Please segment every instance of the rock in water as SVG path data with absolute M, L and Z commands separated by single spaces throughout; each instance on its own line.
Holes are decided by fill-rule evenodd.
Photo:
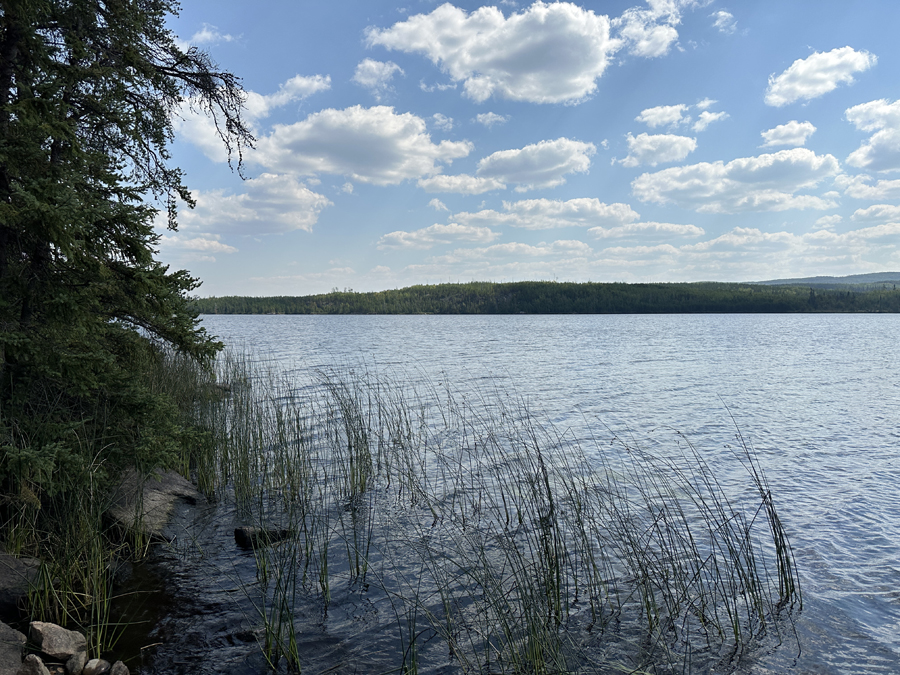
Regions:
M 22 663 L 17 672 L 17 675 L 50 675 L 49 671 L 38 656 L 33 654 L 29 654 Z
M 67 630 L 55 624 L 35 621 L 30 624 L 30 639 L 44 654 L 58 660 L 65 661 L 80 651 L 86 651 L 86 637 L 79 632 Z
M 113 665 L 110 671 L 109 675 L 130 675 L 130 671 L 126 665 L 121 661 L 116 661 Z
M 25 635 L 0 621 L 0 675 L 17 675 L 21 666 L 23 649 L 26 641 Z
M 96 658 L 89 660 L 82 671 L 81 675 L 103 675 L 109 673 L 111 669 L 111 666 L 109 662 L 103 659 Z

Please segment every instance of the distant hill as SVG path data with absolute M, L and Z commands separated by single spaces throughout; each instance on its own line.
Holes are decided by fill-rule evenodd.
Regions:
M 193 301 L 194 310 L 204 314 L 551 314 L 652 313 L 871 312 L 900 312 L 900 291 L 894 288 L 893 282 L 863 283 L 851 281 L 833 284 L 786 280 L 774 282 L 749 284 L 704 282 L 694 283 L 649 284 L 540 282 L 438 284 L 366 293 L 348 291 L 301 297 L 246 297 L 240 296 L 199 298 Z M 876 277 L 880 275 L 858 275 L 844 280 Z
M 765 285 L 823 286 L 860 285 L 876 285 L 900 283 L 900 272 L 882 272 L 876 273 L 851 275 L 842 277 L 824 276 L 772 280 L 755 282 L 750 282 Z

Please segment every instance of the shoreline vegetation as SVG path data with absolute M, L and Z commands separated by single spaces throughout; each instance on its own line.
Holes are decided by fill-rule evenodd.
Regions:
M 266 371 L 254 360 L 225 353 L 211 369 L 175 352 L 160 351 L 146 371 L 149 390 L 171 403 L 179 433 L 164 464 L 190 478 L 212 503 L 231 504 L 254 537 L 255 577 L 242 580 L 244 597 L 254 606 L 256 640 L 263 670 L 300 673 L 319 657 L 305 642 L 298 617 L 320 614 L 323 622 L 338 596 L 375 607 L 388 621 L 380 642 L 396 645 L 394 673 L 430 672 L 442 664 L 462 673 L 587 673 L 605 669 L 662 674 L 732 670 L 759 649 L 794 640 L 790 617 L 803 605 L 794 557 L 768 485 L 751 448 L 738 434 L 729 459 L 745 467 L 745 480 L 721 479 L 720 453 L 709 453 L 674 433 L 665 455 L 647 453 L 635 439 L 577 438 L 545 421 L 513 392 L 490 388 L 474 394 L 455 391 L 450 383 L 412 383 L 402 372 L 344 369 L 322 373 L 313 387 Z M 138 521 L 124 541 L 106 516 L 108 491 L 120 472 L 95 462 L 51 491 L 26 478 L 4 504 L 6 547 L 41 558 L 41 571 L 30 595 L 29 618 L 51 620 L 86 633 L 90 655 L 110 654 L 136 665 L 141 656 L 115 653 L 116 643 L 130 619 L 114 611 L 122 591 L 115 573 L 125 559 L 140 561 L 151 548 Z
M 319 295 L 262 297 L 236 296 L 194 298 L 191 307 L 200 314 L 484 314 L 749 313 L 796 313 L 825 312 L 900 313 L 900 273 L 885 280 L 857 283 L 834 281 L 801 282 L 727 283 L 712 282 L 627 284 L 623 283 L 580 283 L 537 281 L 503 283 L 479 282 L 420 285 L 376 292 L 355 292 L 349 289 Z

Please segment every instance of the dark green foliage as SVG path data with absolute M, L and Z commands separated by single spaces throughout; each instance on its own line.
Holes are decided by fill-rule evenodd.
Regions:
M 171 229 L 175 227 L 175 199 L 191 200 L 178 169 L 169 165 L 167 145 L 172 139 L 172 118 L 184 104 L 212 113 L 230 152 L 253 140 L 239 118 L 243 94 L 234 76 L 218 72 L 204 52 L 179 49 L 164 20 L 178 8 L 174 0 L 0 0 L 0 451 L 0 502 L 4 539 L 10 540 L 12 524 L 32 507 L 47 515 L 57 510 L 52 500 L 72 500 L 65 493 L 82 489 L 85 475 L 101 483 L 124 465 L 144 467 L 172 464 L 184 436 L 172 398 L 150 386 L 149 377 L 166 350 L 208 363 L 222 346 L 204 333 L 187 298 L 198 282 L 185 271 L 171 271 L 153 258 L 159 239 L 152 226 L 156 211 L 145 199 L 165 200 Z
M 875 288 L 844 285 L 837 289 L 803 286 L 765 285 L 709 282 L 658 284 L 525 282 L 509 283 L 472 282 L 463 284 L 424 285 L 371 293 L 336 292 L 314 296 L 257 298 L 236 296 L 194 299 L 193 308 L 203 314 L 520 314 L 688 313 L 888 312 L 900 312 L 900 292 L 891 285 Z

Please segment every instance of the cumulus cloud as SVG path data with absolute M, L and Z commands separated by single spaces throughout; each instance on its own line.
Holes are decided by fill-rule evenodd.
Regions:
M 565 183 L 565 175 L 575 172 L 588 172 L 590 165 L 590 157 L 597 151 L 593 144 L 572 140 L 564 137 L 551 141 L 543 141 L 517 149 L 498 151 L 479 161 L 477 175 L 482 178 L 494 179 L 501 182 L 518 184 L 516 191 L 554 187 Z
M 872 200 L 881 200 L 900 199 L 900 180 L 880 180 L 872 184 L 872 178 L 866 175 L 850 176 L 841 174 L 835 178 L 835 187 L 843 191 L 846 196 L 857 199 Z
M 808 138 L 816 131 L 816 127 L 811 123 L 807 121 L 803 123 L 793 120 L 785 124 L 779 125 L 766 131 L 760 132 L 764 142 L 761 147 L 784 146 L 782 145 L 795 146 L 803 146 Z
M 465 95 L 477 102 L 483 102 L 492 96 L 537 103 L 575 103 L 594 93 L 597 79 L 603 74 L 617 45 L 610 37 L 610 19 L 567 2 L 551 3 L 536 2 L 528 8 L 505 17 L 497 7 L 486 6 L 469 13 L 446 2 L 428 14 L 415 15 L 386 29 L 371 27 L 366 31 L 366 44 L 404 52 L 424 54 L 456 82 L 462 82 Z
M 449 211 L 449 209 L 440 199 L 434 198 L 427 204 L 434 209 L 438 211 Z
M 725 10 L 719 10 L 710 15 L 714 20 L 713 26 L 721 32 L 725 34 L 732 34 L 736 31 L 737 23 L 732 14 Z
M 817 155 L 806 148 L 795 148 L 761 156 L 736 159 L 730 162 L 701 163 L 643 174 L 632 182 L 633 194 L 643 201 L 665 204 L 669 203 L 701 212 L 719 213 L 753 211 L 780 211 L 790 209 L 813 209 L 822 210 L 836 207 L 836 202 L 831 198 L 796 193 L 814 188 L 825 179 L 837 175 L 840 163 L 831 155 Z
M 865 51 L 857 51 L 848 46 L 827 52 L 816 52 L 805 59 L 798 59 L 786 70 L 777 76 L 771 74 L 765 96 L 766 105 L 779 107 L 801 100 L 814 99 L 834 90 L 841 84 L 852 84 L 854 74 L 865 71 L 874 66 L 877 60 L 876 56 Z
M 700 113 L 698 120 L 693 124 L 692 129 L 697 132 L 704 131 L 711 123 L 723 120 L 729 117 L 728 113 L 724 112 L 718 112 L 712 113 L 704 110 L 704 111 Z
M 357 65 L 352 81 L 366 89 L 379 101 L 386 95 L 392 91 L 391 82 L 395 74 L 403 75 L 404 71 L 396 64 L 392 62 L 382 62 L 367 58 Z
M 651 58 L 667 54 L 671 47 L 677 43 L 678 35 L 676 27 L 681 21 L 682 11 L 686 9 L 692 9 L 709 5 L 712 0 L 649 0 L 646 8 L 634 7 L 627 10 L 619 17 L 612 21 L 612 26 L 623 46 L 633 55 Z
M 859 209 L 854 212 L 850 218 L 854 221 L 891 221 L 900 222 L 900 205 L 877 204 L 864 209 Z
M 691 224 L 680 224 L 656 222 L 649 222 L 629 223 L 629 224 L 611 228 L 597 227 L 589 229 L 588 233 L 599 239 L 612 238 L 625 238 L 649 233 L 685 237 L 695 237 L 703 235 L 705 231 L 701 228 Z
M 432 116 L 433 122 L 435 127 L 441 130 L 446 131 L 452 130 L 454 123 L 454 119 L 440 113 L 436 113 Z
M 492 112 L 488 112 L 486 113 L 481 113 L 476 116 L 476 121 L 489 129 L 498 124 L 504 124 L 509 120 L 509 116 L 500 115 Z
M 885 99 L 881 99 L 851 107 L 845 111 L 845 117 L 861 131 L 874 134 L 847 157 L 847 164 L 880 172 L 900 170 L 900 101 L 890 102 Z
M 273 109 L 304 99 L 318 92 L 329 89 L 331 85 L 330 77 L 321 75 L 307 76 L 296 75 L 281 85 L 275 94 L 264 95 L 251 91 L 247 92 L 244 113 L 248 125 L 255 130 L 258 121 L 268 116 Z M 175 117 L 173 123 L 174 128 L 179 137 L 198 147 L 210 159 L 217 162 L 226 162 L 227 152 L 216 127 L 215 122 L 195 100 L 189 99 Z
M 685 104 L 680 104 L 676 105 L 665 105 L 649 108 L 642 111 L 635 119 L 635 121 L 641 122 L 652 128 L 656 128 L 660 126 L 675 126 L 680 124 L 684 120 L 686 111 L 690 108 Z
M 730 116 L 725 112 L 710 112 L 706 110 L 717 101 L 707 98 L 692 106 L 686 104 L 668 105 L 657 106 L 643 110 L 634 120 L 641 122 L 652 128 L 667 126 L 674 129 L 679 126 L 691 124 L 692 118 L 687 113 L 692 107 L 701 110 L 698 120 L 692 126 L 693 130 L 698 132 L 706 129 L 712 123 L 724 119 Z
M 629 205 L 621 203 L 607 204 L 595 198 L 577 198 L 566 201 L 543 199 L 524 200 L 513 202 L 503 201 L 504 211 L 484 210 L 474 213 L 462 212 L 452 216 L 455 221 L 471 225 L 475 224 L 490 227 L 508 226 L 534 230 L 552 229 L 566 227 L 595 227 L 606 226 L 617 227 L 638 220 L 640 216 Z
M 237 248 L 220 242 L 217 237 L 209 235 L 202 237 L 185 237 L 179 234 L 161 236 L 160 247 L 168 253 L 171 251 L 211 254 L 222 253 L 229 254 L 237 252 Z M 211 262 L 215 262 L 215 257 L 206 259 Z
M 218 44 L 224 42 L 233 42 L 236 38 L 229 34 L 222 34 L 217 27 L 207 23 L 203 23 L 200 30 L 195 33 L 187 41 L 176 40 L 178 47 L 185 51 L 192 46 L 206 46 Z
M 424 120 L 410 113 L 397 114 L 392 107 L 380 106 L 369 108 L 354 106 L 343 110 L 327 109 L 312 114 L 303 121 L 288 125 L 276 125 L 271 134 L 260 139 L 251 160 L 273 170 L 301 175 L 321 173 L 343 175 L 359 182 L 386 185 L 435 174 L 441 170 L 440 164 L 468 155 L 473 148 L 469 142 L 442 141 L 438 144 L 432 143 Z
M 843 220 L 842 216 L 835 214 L 834 215 L 824 216 L 819 218 L 815 221 L 815 225 L 820 228 L 832 228 L 838 224 Z
M 687 137 L 669 134 L 651 135 L 642 133 L 635 137 L 628 133 L 627 138 L 629 152 L 628 156 L 620 161 L 623 166 L 632 167 L 643 165 L 655 166 L 661 163 L 679 161 L 683 159 L 697 147 L 696 139 Z
M 229 194 L 222 190 L 192 193 L 197 203 L 195 209 L 180 211 L 179 220 L 185 231 L 226 232 L 257 235 L 281 233 L 296 230 L 311 231 L 321 211 L 332 204 L 326 197 L 310 190 L 291 176 L 264 173 L 258 177 L 247 180 L 242 184 L 246 191 L 239 194 Z
M 445 175 L 438 175 L 418 180 L 418 186 L 430 193 L 453 193 L 474 195 L 494 190 L 505 189 L 507 184 L 493 178 L 484 178 L 463 174 L 449 176 Z
M 485 227 L 476 227 L 452 223 L 447 225 L 436 224 L 429 227 L 410 232 L 404 231 L 397 231 L 386 234 L 380 238 L 377 247 L 381 249 L 395 248 L 412 249 L 430 249 L 436 245 L 453 243 L 459 240 L 486 243 L 494 240 L 500 235 Z

